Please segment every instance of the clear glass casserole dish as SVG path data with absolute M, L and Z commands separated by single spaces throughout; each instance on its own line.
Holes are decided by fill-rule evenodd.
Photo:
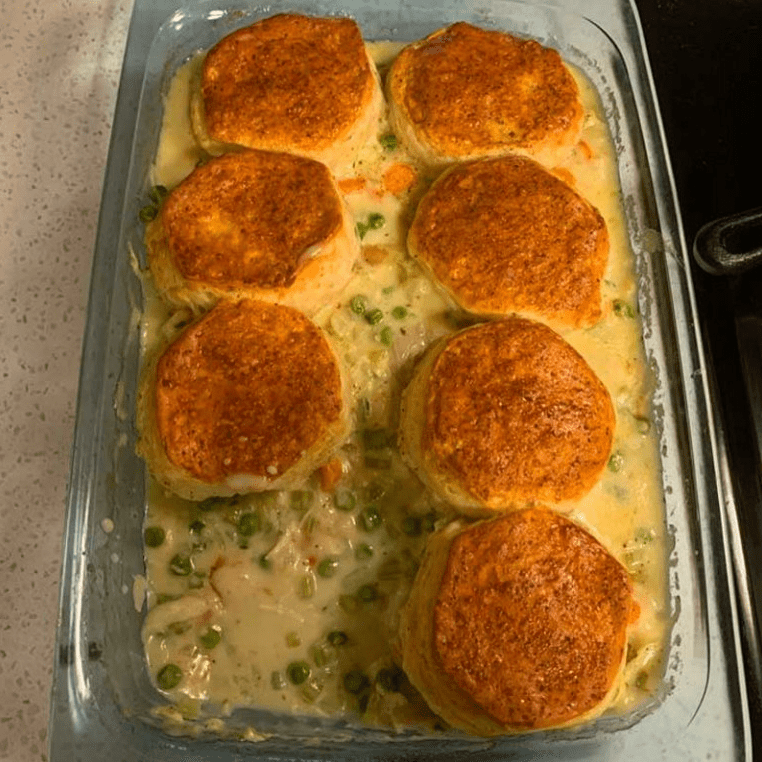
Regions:
M 211 45 L 227 33 L 272 13 L 274 8 L 221 2 L 192 4 L 174 12 L 170 3 L 136 0 L 115 116 L 93 269 L 70 478 L 50 733 L 51 760 L 107 759 L 119 754 L 130 760 L 365 758 L 532 758 L 545 754 L 558 759 L 643 759 L 646 755 L 682 758 L 750 759 L 748 716 L 729 563 L 725 519 L 718 495 L 702 353 L 694 327 L 694 306 L 670 171 L 637 15 L 630 3 L 561 2 L 541 5 L 493 0 L 474 10 L 455 3 L 346 2 L 339 8 L 327 2 L 305 0 L 276 8 L 318 15 L 346 14 L 358 20 L 366 39 L 412 41 L 458 19 L 527 36 L 553 47 L 586 74 L 600 94 L 615 145 L 629 236 L 635 254 L 647 359 L 656 376 L 654 407 L 657 415 L 668 528 L 673 542 L 669 567 L 670 604 L 675 618 L 663 684 L 653 699 L 628 716 L 607 716 L 585 727 L 487 741 L 455 734 L 434 738 L 370 729 L 328 719 L 280 717 L 252 710 L 238 710 L 225 720 L 222 735 L 170 736 L 150 712 L 165 701 L 149 681 L 140 634 L 142 619 L 132 604 L 133 581 L 143 570 L 141 529 L 145 502 L 145 469 L 135 452 L 134 414 L 140 362 L 139 322 L 143 288 L 133 268 L 132 253 L 142 251 L 142 227 L 137 222 L 161 128 L 162 100 L 174 72 L 192 54 Z M 253 726 L 264 735 L 255 743 L 245 732 Z

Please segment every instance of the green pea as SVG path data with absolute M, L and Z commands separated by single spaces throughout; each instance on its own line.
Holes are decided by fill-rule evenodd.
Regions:
M 375 505 L 367 506 L 359 515 L 361 527 L 367 532 L 371 532 L 377 530 L 381 525 L 383 520 Z
M 149 192 L 149 197 L 154 203 L 159 204 L 165 199 L 168 194 L 168 190 L 165 186 L 161 185 L 153 186 Z
M 176 687 L 181 682 L 183 675 L 182 671 L 179 666 L 172 663 L 168 663 L 157 673 L 157 683 L 160 689 L 168 691 Z
M 364 315 L 367 307 L 367 301 L 365 297 L 361 295 L 357 295 L 351 299 L 350 304 L 350 308 L 353 313 L 360 315 Z
M 325 578 L 329 578 L 334 576 L 338 568 L 338 560 L 334 557 L 326 557 L 320 561 L 317 567 L 317 571 L 318 575 Z
M 383 668 L 376 674 L 376 681 L 385 691 L 392 692 L 398 692 L 402 682 L 402 671 L 396 667 L 390 668 Z
M 367 603 L 377 600 L 379 596 L 376 586 L 372 584 L 364 584 L 358 590 L 357 596 L 360 600 Z
M 368 222 L 367 222 L 369 229 L 380 229 L 385 223 L 385 216 L 379 213 L 371 213 L 368 218 Z
M 139 220 L 144 223 L 150 222 L 156 218 L 158 211 L 156 207 L 152 205 L 146 205 L 140 209 L 139 214 Z
M 261 519 L 258 513 L 250 512 L 246 512 L 241 515 L 238 521 L 237 530 L 239 534 L 245 537 L 251 536 L 259 531 L 261 527 Z
M 151 526 L 146 528 L 144 532 L 144 539 L 146 546 L 154 548 L 162 545 L 165 539 L 165 532 L 163 528 L 155 526 Z
M 304 661 L 297 661 L 289 664 L 286 671 L 289 679 L 293 685 L 300 685 L 307 680 L 311 672 L 309 665 Z
M 203 647 L 210 650 L 216 647 L 219 643 L 221 639 L 221 632 L 218 630 L 210 627 L 203 635 L 199 636 L 199 640 Z
M 334 498 L 333 498 L 335 507 L 339 510 L 347 512 L 352 511 L 356 505 L 356 498 L 355 494 L 347 490 L 337 490 L 334 494 Z
M 195 534 L 200 534 L 205 527 L 205 523 L 199 520 L 194 520 L 189 526 L 189 531 Z
M 420 536 L 422 529 L 422 523 L 420 518 L 415 516 L 406 516 L 402 523 L 402 531 L 407 535 L 413 537 Z
M 396 320 L 402 320 L 407 317 L 408 311 L 406 307 L 402 306 L 397 306 L 392 309 L 391 314 Z
M 350 693 L 357 695 L 367 689 L 369 685 L 368 679 L 362 671 L 358 670 L 352 670 L 344 675 L 343 682 L 345 690 Z
M 340 631 L 339 630 L 328 632 L 327 639 L 330 645 L 335 646 L 342 646 L 348 642 L 348 635 L 344 631 Z
M 303 514 L 311 507 L 313 500 L 313 493 L 310 491 L 301 490 L 299 491 L 294 491 L 290 493 L 290 505 L 292 509 Z
M 364 543 L 360 543 L 357 547 L 355 551 L 355 556 L 357 560 L 366 560 L 370 559 L 373 555 L 373 549 L 368 545 Z
M 396 135 L 389 133 L 381 136 L 380 135 L 379 142 L 384 149 L 391 151 L 397 148 L 398 142 Z
M 169 567 L 172 573 L 178 576 L 189 576 L 193 569 L 191 559 L 187 556 L 181 554 L 177 554 L 171 559 Z
M 372 325 L 377 325 L 383 318 L 383 311 L 377 308 L 370 310 L 365 313 L 365 318 L 368 323 Z
M 385 326 L 380 330 L 379 336 L 380 342 L 386 346 L 391 346 L 394 340 L 393 331 L 390 326 Z

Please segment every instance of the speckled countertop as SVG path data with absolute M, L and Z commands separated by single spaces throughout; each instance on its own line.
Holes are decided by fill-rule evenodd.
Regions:
M 65 495 L 88 287 L 103 174 L 132 0 L 27 0 L 0 0 L 0 248 L 0 656 L 0 762 L 38 762 L 46 759 L 48 707 L 52 671 Z

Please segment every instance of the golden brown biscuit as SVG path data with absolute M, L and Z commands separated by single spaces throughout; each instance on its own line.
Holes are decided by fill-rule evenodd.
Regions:
M 545 325 L 516 317 L 470 327 L 437 343 L 420 362 L 403 396 L 400 426 L 400 446 L 403 456 L 428 487 L 464 512 L 476 515 L 519 507 L 535 501 L 559 502 L 580 497 L 592 488 L 609 457 L 615 420 L 611 399 L 605 387 L 585 361 L 566 341 Z
M 376 129 L 383 103 L 376 70 L 366 51 L 359 27 L 349 18 L 315 18 L 293 14 L 283 14 L 267 18 L 227 36 L 208 52 L 192 95 L 191 110 L 193 129 L 202 147 L 212 153 L 219 153 L 232 145 L 291 152 L 320 160 L 333 168 L 351 162 L 352 156 Z
M 583 113 L 575 81 L 557 52 L 531 40 L 524 40 L 502 32 L 487 31 L 461 21 L 403 49 L 393 64 L 387 79 L 391 123 L 410 151 L 427 164 L 436 167 L 451 162 L 509 153 L 520 153 L 532 156 L 542 163 L 553 167 L 578 139 Z
M 456 523 L 431 538 L 403 614 L 400 632 L 405 672 L 435 712 L 457 728 L 486 735 L 568 725 L 589 720 L 604 711 L 616 691 L 624 661 L 628 625 L 637 619 L 639 612 L 626 571 L 592 535 L 573 522 L 544 507 L 521 510 L 464 528 Z
M 283 153 L 249 150 L 218 157 L 197 168 L 168 195 L 156 220 L 147 227 L 146 236 L 150 270 L 160 294 L 170 303 L 208 306 L 221 297 L 259 299 L 295 306 L 310 315 L 333 298 L 349 280 L 360 249 L 353 226 L 328 167 L 314 160 Z
M 337 360 L 323 332 L 296 309 L 255 301 L 222 302 L 188 328 L 148 365 L 142 381 L 138 415 L 140 434 L 139 451 L 158 480 L 184 498 L 195 499 L 296 486 L 314 470 L 346 436 L 348 425 L 342 378 Z
M 589 326 L 601 318 L 600 285 L 608 258 L 608 233 L 600 213 L 565 183 L 526 157 L 509 156 L 459 165 L 444 173 L 421 200 L 408 235 L 408 248 L 462 308 L 477 315 L 494 316 L 518 312 L 565 327 Z

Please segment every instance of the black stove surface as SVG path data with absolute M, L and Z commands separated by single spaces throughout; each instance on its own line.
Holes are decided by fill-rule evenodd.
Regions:
M 642 21 L 670 155 L 687 244 L 690 248 L 699 229 L 712 220 L 762 206 L 762 61 L 762 0 L 636 0 Z M 752 541 L 755 572 L 762 581 L 762 468 L 737 341 L 737 317 L 745 312 L 758 310 L 757 316 L 762 322 L 762 268 L 742 276 L 719 277 L 706 274 L 693 261 L 692 273 L 708 364 L 716 382 L 734 489 L 743 501 L 746 523 Z M 747 637 L 745 644 L 756 758 L 762 759 L 762 685 L 753 664 L 760 664 L 762 656 Z

